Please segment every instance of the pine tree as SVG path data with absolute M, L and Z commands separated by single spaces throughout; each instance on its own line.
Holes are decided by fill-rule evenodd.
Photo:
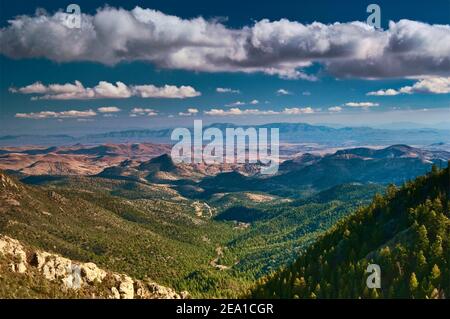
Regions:
M 427 267 L 427 261 L 425 256 L 423 250 L 420 250 L 417 255 L 417 267 L 418 273 L 422 274 L 426 271 Z
M 438 235 L 437 234 L 436 239 L 433 243 L 431 249 L 431 253 L 434 258 L 439 260 L 443 254 L 442 239 L 442 237 Z
M 441 276 L 441 272 L 438 266 L 435 264 L 432 269 L 431 271 L 430 278 L 432 284 L 436 286 L 439 284 Z
M 411 291 L 411 296 L 415 297 L 417 293 L 417 288 L 419 287 L 419 283 L 417 279 L 416 274 L 413 272 L 410 277 L 409 283 L 410 293 Z
M 293 289 L 294 293 L 300 295 L 298 296 L 302 296 L 305 290 L 306 286 L 306 282 L 304 278 L 305 277 L 299 277 L 301 278 L 297 278 L 294 280 Z
M 425 250 L 428 248 L 429 244 L 428 236 L 428 232 L 425 226 L 426 225 L 420 225 L 417 230 L 418 241 L 417 244 L 419 248 L 420 249 Z

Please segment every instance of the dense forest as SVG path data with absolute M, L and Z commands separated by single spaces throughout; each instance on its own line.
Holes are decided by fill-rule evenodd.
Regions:
M 448 167 L 442 171 L 434 166 L 431 172 L 404 184 L 400 189 L 392 185 L 388 187 L 384 196 L 376 195 L 370 205 L 341 220 L 302 253 L 294 263 L 260 280 L 250 293 L 252 298 L 448 298 L 450 293 L 450 171 Z M 379 289 L 367 287 L 366 281 L 369 275 L 366 271 L 369 264 L 378 264 L 381 270 L 381 284 Z

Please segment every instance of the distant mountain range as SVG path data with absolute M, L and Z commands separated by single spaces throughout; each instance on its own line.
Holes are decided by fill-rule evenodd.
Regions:
M 169 155 L 165 154 L 147 161 L 139 163 L 131 161 L 124 161 L 118 165 L 106 168 L 97 176 L 117 179 L 140 180 L 148 182 L 169 184 L 183 195 L 189 197 L 207 198 L 218 193 L 252 191 L 258 191 L 280 196 L 299 196 L 322 190 L 342 184 L 350 183 L 401 184 L 429 171 L 434 163 L 439 167 L 445 167 L 450 159 L 450 152 L 442 151 L 429 151 L 405 145 L 394 145 L 383 149 L 359 148 L 343 149 L 331 154 L 319 155 L 306 153 L 281 163 L 278 174 L 273 176 L 258 175 L 259 169 L 257 164 L 237 165 L 223 165 L 209 166 L 202 164 L 175 164 Z
M 167 144 L 136 143 L 126 144 L 83 145 L 42 147 L 12 147 L 0 149 L 0 169 L 27 175 L 96 175 L 100 177 L 158 183 L 168 183 L 177 187 L 179 191 L 187 196 L 209 196 L 217 192 L 247 191 L 252 190 L 268 192 L 277 195 L 290 196 L 292 192 L 301 192 L 309 189 L 320 190 L 340 184 L 355 182 L 363 183 L 398 184 L 429 171 L 433 163 L 444 168 L 450 158 L 450 152 L 441 150 L 437 147 L 432 147 L 428 150 L 400 144 L 379 149 L 366 147 L 348 148 L 337 150 L 330 148 L 325 154 L 300 152 L 301 155 L 291 154 L 280 164 L 278 173 L 273 176 L 259 176 L 260 164 L 219 164 L 211 165 L 201 164 L 174 163 L 169 155 L 171 147 Z
M 279 128 L 280 138 L 281 143 L 317 143 L 340 146 L 350 146 L 374 144 L 379 145 L 389 145 L 402 143 L 416 145 L 427 145 L 435 143 L 450 143 L 450 129 L 422 129 L 418 128 L 404 129 L 388 129 L 364 127 L 354 127 L 334 128 L 326 126 L 301 123 L 275 123 L 253 126 L 224 123 L 216 123 L 205 127 L 215 127 L 223 130 L 234 127 Z M 170 139 L 172 129 L 162 129 L 158 130 L 146 129 L 136 129 L 85 135 L 78 137 L 67 135 L 10 135 L 0 137 L 0 146 L 41 145 L 69 145 L 78 143 L 89 144 L 149 142 L 154 143 L 174 143 Z
M 279 174 L 262 179 L 257 177 L 245 176 L 237 172 L 224 173 L 202 180 L 198 186 L 204 190 L 204 194 L 210 195 L 217 192 L 230 191 L 265 191 L 272 194 L 285 196 L 310 191 L 323 190 L 341 184 L 355 182 L 359 183 L 400 184 L 428 172 L 433 164 L 445 168 L 450 157 L 450 152 L 440 151 L 426 151 L 405 145 L 394 145 L 383 149 L 357 148 L 341 150 L 335 153 L 322 156 L 308 154 L 283 162 L 280 166 Z
M 170 145 L 153 144 L 147 143 L 121 144 L 87 145 L 76 144 L 71 146 L 63 146 L 41 147 L 36 146 L 28 147 L 7 147 L 0 149 L 0 169 L 18 172 L 29 175 L 92 175 L 100 173 L 104 169 L 118 164 L 125 161 L 145 161 L 165 153 L 170 152 Z

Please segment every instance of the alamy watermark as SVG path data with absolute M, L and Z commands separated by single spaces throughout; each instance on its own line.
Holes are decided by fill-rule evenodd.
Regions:
M 69 28 L 74 29 L 81 29 L 81 7 L 77 4 L 69 4 L 66 9 L 66 12 L 64 24 Z M 366 9 L 366 13 L 372 13 L 368 17 L 366 21 L 367 24 L 376 28 L 379 29 L 381 28 L 381 7 L 377 4 L 369 4 Z
M 64 23 L 68 28 L 73 29 L 80 29 L 81 27 L 81 9 L 79 5 L 77 4 L 71 4 L 67 6 L 66 11 L 65 19 Z
M 369 264 L 366 269 L 366 273 L 370 273 L 366 280 L 366 284 L 368 288 L 372 289 L 373 288 L 381 288 L 381 267 L 377 264 Z
M 197 164 L 204 163 L 208 165 L 217 164 L 232 164 L 257 163 L 261 164 L 260 174 L 274 174 L 278 172 L 279 162 L 279 128 L 270 128 L 270 134 L 268 128 L 259 128 L 249 127 L 245 128 L 239 127 L 225 128 L 225 132 L 218 128 L 214 127 L 209 127 L 204 130 L 202 120 L 194 120 L 193 135 L 188 128 L 177 128 L 172 131 L 171 138 L 172 141 L 179 141 L 173 147 L 171 153 L 172 158 L 175 163 L 184 163 Z
M 366 21 L 368 25 L 372 26 L 378 29 L 382 28 L 381 27 L 381 9 L 379 5 L 377 4 L 369 4 L 366 9 L 367 13 L 371 13 L 368 17 Z

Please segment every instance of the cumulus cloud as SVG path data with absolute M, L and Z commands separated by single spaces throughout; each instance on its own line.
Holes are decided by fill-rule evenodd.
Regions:
M 315 113 L 314 109 L 313 109 L 310 107 L 301 108 L 295 107 L 293 108 L 286 108 L 280 113 L 285 114 L 291 115 L 306 114 L 310 114 Z
M 415 83 L 411 86 L 405 86 L 397 90 L 395 89 L 389 89 L 374 91 L 367 93 L 367 95 L 378 96 L 393 96 L 401 94 L 427 93 L 432 94 L 446 94 L 450 93 L 450 77 L 430 77 L 428 78 L 420 79 Z
M 248 102 L 238 101 L 232 102 L 234 103 L 227 104 L 224 106 L 230 107 L 234 107 L 243 106 L 247 104 L 254 105 L 256 105 L 260 103 L 259 100 L 255 99 L 252 100 Z
M 289 91 L 284 89 L 280 89 L 276 91 L 277 95 L 292 95 L 292 92 Z
M 224 106 L 231 107 L 242 106 L 246 104 L 246 103 L 241 101 L 237 101 L 229 104 L 227 104 Z
M 216 92 L 221 93 L 230 93 L 239 94 L 240 92 L 240 90 L 229 88 L 224 88 L 218 87 L 217 89 L 216 87 Z
M 133 108 L 130 112 L 130 117 L 147 116 L 155 116 L 158 114 L 154 109 L 146 108 Z
M 351 107 L 367 108 L 372 107 L 379 106 L 379 103 L 367 102 L 349 102 L 344 105 Z
M 368 91 L 367 95 L 372 96 L 394 96 L 400 94 L 400 92 L 394 89 L 388 89 L 384 90 L 381 90 L 369 92 Z
M 214 116 L 229 116 L 252 115 L 291 115 L 310 114 L 314 113 L 314 109 L 310 107 L 301 108 L 295 107 L 293 108 L 285 108 L 281 111 L 268 110 L 252 109 L 248 109 L 232 108 L 227 110 L 219 109 L 212 109 L 204 112 L 204 114 Z
M 166 85 L 162 87 L 157 87 L 153 85 L 137 85 L 132 87 L 133 92 L 138 96 L 145 98 L 175 98 L 179 99 L 191 97 L 195 97 L 201 95 L 199 91 L 198 93 L 193 87 L 189 86 L 183 86 L 179 87 L 171 85 Z
M 16 113 L 15 116 L 16 118 L 29 119 L 44 119 L 53 118 L 57 119 L 76 118 L 87 118 L 92 117 L 98 115 L 92 110 L 81 111 L 73 110 L 58 112 L 48 111 L 44 111 L 33 113 L 35 112 L 29 113 Z
M 113 107 L 101 107 L 96 110 L 100 113 L 116 113 L 121 111 L 121 109 L 117 107 L 111 106 Z
M 143 98 L 175 98 L 179 99 L 199 96 L 202 94 L 190 86 L 180 86 L 166 85 L 162 87 L 157 87 L 153 85 L 127 85 L 122 82 L 111 83 L 104 81 L 100 81 L 94 88 L 85 87 L 79 80 L 73 83 L 44 85 L 40 81 L 27 86 L 19 88 L 10 88 L 11 93 L 32 94 L 37 94 L 31 99 L 60 100 L 74 100 L 97 99 L 109 98 L 116 99 L 128 98 L 132 96 L 137 96 Z
M 302 95 L 306 96 L 310 96 L 311 94 L 312 93 L 308 91 L 304 91 L 303 93 L 302 91 Z
M 182 116 L 188 116 L 195 115 L 200 111 L 196 108 L 188 108 L 186 112 L 179 112 L 179 115 Z
M 335 107 L 330 107 L 329 106 L 328 111 L 335 113 L 341 112 L 342 111 L 342 107 L 338 106 L 333 106 Z
M 264 19 L 238 29 L 229 28 L 218 20 L 208 21 L 201 17 L 187 19 L 165 14 L 159 11 L 137 7 L 130 11 L 108 7 L 98 9 L 94 15 L 82 14 L 81 29 L 70 29 L 62 23 L 68 14 L 61 12 L 53 14 L 38 12 L 33 16 L 23 15 L 11 19 L 8 25 L 0 29 L 1 53 L 12 58 L 46 58 L 57 62 L 90 61 L 111 65 L 124 61 L 145 61 L 162 68 L 212 72 L 261 72 L 286 78 L 315 80 L 314 76 L 306 74 L 304 69 L 319 62 L 334 75 L 340 77 L 378 78 L 437 75 L 443 76 L 450 74 L 450 25 L 435 25 L 409 20 L 390 22 L 388 29 L 379 31 L 363 22 L 352 22 L 325 24 L 317 22 L 305 24 L 285 19 L 274 21 Z

